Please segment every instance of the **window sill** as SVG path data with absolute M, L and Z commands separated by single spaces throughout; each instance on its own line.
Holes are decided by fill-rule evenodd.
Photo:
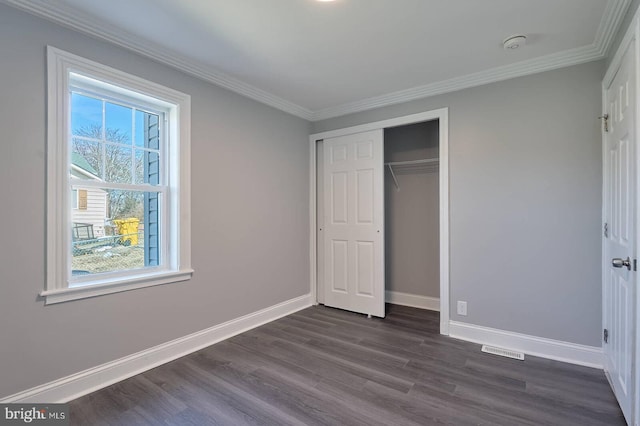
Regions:
M 193 269 L 185 269 L 185 270 L 138 275 L 134 277 L 129 277 L 122 279 L 116 279 L 108 281 L 102 281 L 98 284 L 88 284 L 67 288 L 43 291 L 39 295 L 45 298 L 45 305 L 48 305 L 109 294 L 153 286 L 171 283 L 189 280 L 193 273 Z

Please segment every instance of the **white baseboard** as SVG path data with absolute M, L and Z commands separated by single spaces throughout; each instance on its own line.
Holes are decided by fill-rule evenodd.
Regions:
M 399 292 L 389 291 L 385 291 L 385 298 L 387 303 L 388 303 L 436 311 L 440 311 L 440 299 L 436 298 L 417 295 Z
M 599 369 L 603 369 L 603 355 L 602 348 L 583 345 L 528 335 L 496 329 L 454 321 L 449 322 L 449 333 L 450 337 L 481 344 L 485 344 L 523 352 L 526 354 Z
M 0 398 L 0 403 L 64 403 L 166 363 L 241 333 L 303 309 L 312 305 L 312 299 L 310 293 L 226 322 L 145 350 L 30 389 L 4 398 Z

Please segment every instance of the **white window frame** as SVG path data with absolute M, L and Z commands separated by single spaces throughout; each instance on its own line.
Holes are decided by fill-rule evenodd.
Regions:
M 72 210 L 78 210 L 79 208 L 79 204 L 78 189 L 73 189 L 72 191 L 71 204 Z M 75 194 L 75 198 L 74 196 L 73 194 Z
M 45 290 L 39 294 L 45 298 L 45 305 L 152 286 L 189 280 L 192 276 L 190 244 L 190 96 L 50 46 L 47 49 L 48 80 L 47 151 L 47 264 Z M 70 180 L 70 93 L 72 72 L 76 83 L 85 78 L 95 87 L 103 87 L 123 98 L 154 105 L 165 110 L 166 132 L 170 141 L 165 152 L 168 184 L 168 192 L 163 194 L 163 231 L 160 250 L 164 256 L 161 266 L 85 277 L 81 280 L 71 280 L 71 217 L 69 184 Z

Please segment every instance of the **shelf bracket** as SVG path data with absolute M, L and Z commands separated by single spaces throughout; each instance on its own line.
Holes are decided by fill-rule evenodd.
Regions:
M 400 190 L 398 182 L 394 172 L 391 164 L 388 164 L 389 169 L 395 185 L 396 186 L 396 190 L 398 191 Z

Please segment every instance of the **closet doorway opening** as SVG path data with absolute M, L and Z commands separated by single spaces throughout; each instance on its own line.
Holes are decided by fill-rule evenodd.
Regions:
M 384 189 L 385 239 L 385 301 L 389 303 L 439 311 L 439 262 L 439 120 L 433 120 L 424 122 L 384 129 L 385 184 Z
M 448 335 L 449 329 L 449 181 L 448 158 L 448 108 L 310 135 L 310 231 L 311 293 L 317 303 L 382 317 L 378 310 L 366 306 L 384 306 L 385 302 L 440 311 L 440 333 Z M 341 161 L 349 166 L 343 169 Z M 360 232 L 369 229 L 369 234 Z

